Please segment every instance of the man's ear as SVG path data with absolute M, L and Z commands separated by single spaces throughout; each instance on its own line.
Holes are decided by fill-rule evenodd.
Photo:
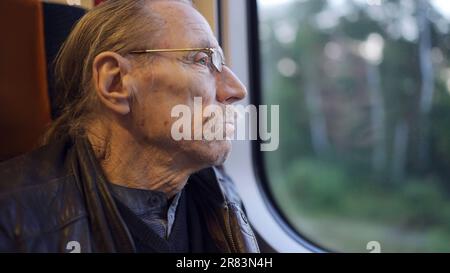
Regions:
M 130 105 L 131 89 L 124 83 L 126 78 L 131 70 L 131 66 L 130 61 L 115 52 L 103 52 L 96 56 L 93 62 L 93 79 L 97 94 L 104 105 L 111 110 L 120 115 L 127 115 L 130 111 Z

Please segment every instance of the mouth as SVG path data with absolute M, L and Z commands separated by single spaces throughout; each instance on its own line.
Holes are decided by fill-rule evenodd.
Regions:
M 220 122 L 212 124 L 213 123 L 206 123 L 206 127 L 211 129 L 212 129 L 211 133 L 213 134 L 216 132 L 217 128 L 221 128 L 222 134 L 221 138 L 215 140 L 233 140 L 235 132 L 235 123 L 233 122 L 228 121 L 224 122 Z M 209 133 L 209 129 L 208 130 Z

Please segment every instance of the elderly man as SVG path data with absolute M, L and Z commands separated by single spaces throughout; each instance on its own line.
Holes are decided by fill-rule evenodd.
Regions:
M 57 84 L 64 106 L 63 114 L 52 125 L 46 139 L 47 145 L 29 154 L 4 163 L 0 166 L 0 251 L 39 252 L 258 252 L 258 246 L 243 210 L 241 202 L 230 179 L 219 166 L 224 162 L 231 148 L 229 140 L 174 140 L 171 134 L 171 125 L 175 122 L 170 112 L 177 104 L 193 107 L 194 98 L 202 98 L 203 106 L 216 105 L 223 108 L 245 97 L 246 91 L 244 86 L 224 63 L 223 54 L 207 22 L 188 1 L 162 0 L 110 0 L 90 11 L 78 22 L 59 53 L 56 64 Z

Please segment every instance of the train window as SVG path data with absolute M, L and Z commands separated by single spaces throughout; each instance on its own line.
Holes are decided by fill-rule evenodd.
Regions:
M 445 0 L 258 0 L 256 5 L 257 21 L 256 27 L 259 55 L 260 72 L 257 76 L 261 87 L 258 104 L 280 105 L 280 145 L 277 151 L 259 154 L 270 194 L 283 217 L 301 236 L 330 251 L 361 252 L 376 245 L 384 252 L 450 252 L 450 183 L 450 34 L 450 2 Z

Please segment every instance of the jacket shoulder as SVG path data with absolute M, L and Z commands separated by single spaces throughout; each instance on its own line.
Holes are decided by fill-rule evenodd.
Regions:
M 67 154 L 69 150 L 66 144 L 58 143 L 53 145 L 45 146 L 30 153 L 13 159 L 0 164 L 0 250 L 11 249 L 8 244 L 14 244 L 15 248 L 26 240 L 57 231 L 77 219 L 85 218 L 86 214 L 83 204 L 82 194 L 69 167 Z
M 71 143 L 65 142 L 59 142 L 41 147 L 29 153 L 0 163 L 0 195 L 19 190 L 19 191 L 30 186 L 35 186 L 41 184 L 45 184 L 53 180 L 66 176 L 72 172 L 67 159 L 68 155 L 71 151 Z

